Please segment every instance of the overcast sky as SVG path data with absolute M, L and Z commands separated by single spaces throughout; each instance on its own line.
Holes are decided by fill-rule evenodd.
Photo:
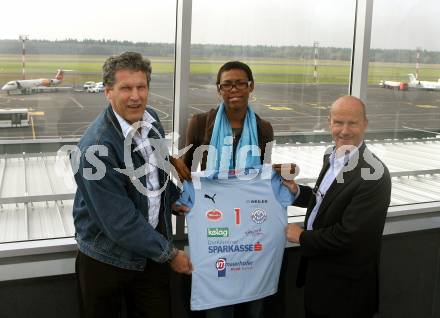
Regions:
M 193 0 L 192 42 L 243 45 L 311 45 L 317 40 L 321 46 L 352 47 L 355 0 L 219 0 Z M 77 0 L 73 1 L 47 0 L 23 0 L 19 1 L 1 1 L 0 39 L 17 39 L 19 34 L 26 34 L 31 39 L 40 39 L 59 40 L 69 38 L 81 39 L 85 38 L 123 40 L 139 42 L 174 42 L 176 0 L 131 0 L 121 1 L 111 0 L 103 1 Z M 374 5 L 372 38 L 371 47 L 376 48 L 394 48 L 415 49 L 418 45 L 424 49 L 440 51 L 440 0 L 375 0 Z

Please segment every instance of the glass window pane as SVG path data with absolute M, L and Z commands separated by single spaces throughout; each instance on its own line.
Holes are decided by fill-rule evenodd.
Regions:
M 221 6 L 225 10 L 213 9 L 211 3 L 201 0 L 193 0 L 193 9 L 190 92 L 189 111 L 190 115 L 203 113 L 218 107 L 222 100 L 216 85 L 218 69 L 226 62 L 236 60 L 248 63 L 253 73 L 255 87 L 250 95 L 249 103 L 261 118 L 268 121 L 273 128 L 277 145 L 273 150 L 272 161 L 280 163 L 285 162 L 315 163 L 314 154 L 306 151 L 297 154 L 287 143 L 330 140 L 327 117 L 329 105 L 340 96 L 348 94 L 355 11 L 355 1 L 330 1 L 236 1 L 228 0 L 222 1 Z M 303 164 L 300 177 L 305 177 L 319 172 L 323 149 L 319 156 L 317 165 L 309 168 Z M 205 137 L 206 131 L 204 127 L 198 134 Z M 188 145 L 193 140 L 187 140 Z
M 239 60 L 248 64 L 254 73 L 255 87 L 250 100 L 257 114 L 272 123 L 278 143 L 315 138 L 308 133 L 316 134 L 317 140 L 324 138 L 321 133 L 327 130 L 327 117 L 329 104 L 339 96 L 348 92 L 351 50 L 353 35 L 355 5 L 353 1 L 339 1 L 335 2 L 321 1 L 316 2 L 300 1 L 235 1 L 227 0 L 222 2 L 221 6 L 228 9 L 226 14 L 224 10 L 213 10 L 211 4 L 205 1 L 193 0 L 193 9 L 191 72 L 190 111 L 194 114 L 204 112 L 216 107 L 221 102 L 215 86 L 217 72 L 220 66 L 227 61 Z
M 419 1 L 376 0 L 374 5 L 369 68 L 369 85 L 367 97 L 370 136 L 380 139 L 386 138 L 394 140 L 376 148 L 376 149 L 392 172 L 400 176 L 393 179 L 392 205 L 407 204 L 436 201 L 440 201 L 440 193 L 437 189 L 440 182 L 435 171 L 440 169 L 440 144 L 439 140 L 440 122 L 440 44 L 438 38 L 438 2 L 433 0 Z
M 29 240 L 69 236 L 73 235 L 72 210 L 72 199 L 76 189 L 69 163 L 66 158 L 56 162 L 56 151 L 64 144 L 75 145 L 90 123 L 107 105 L 102 83 L 102 64 L 108 56 L 126 51 L 136 51 L 151 59 L 153 71 L 150 89 L 149 103 L 157 112 L 167 133 L 172 129 L 175 24 L 176 18 L 176 0 L 153 1 L 129 1 L 122 4 L 113 0 L 104 3 L 79 0 L 67 8 L 63 2 L 44 0 L 19 2 L 9 1 L 2 4 L 2 17 L 0 24 L 0 86 L 0 138 L 0 242 Z

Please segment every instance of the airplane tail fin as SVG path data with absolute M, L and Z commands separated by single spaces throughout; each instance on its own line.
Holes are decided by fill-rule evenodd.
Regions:
M 58 69 L 58 71 L 55 77 L 55 79 L 62 81 L 64 78 L 64 71 L 62 69 Z

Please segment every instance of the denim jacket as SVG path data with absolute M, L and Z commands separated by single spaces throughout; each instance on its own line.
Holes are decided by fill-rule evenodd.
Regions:
M 132 178 L 137 178 L 146 190 L 146 176 L 133 176 L 119 172 L 114 168 L 127 169 L 124 159 L 124 145 L 124 138 L 118 121 L 110 104 L 91 124 L 78 143 L 79 152 L 71 154 L 71 158 L 76 160 L 79 168 L 75 175 L 77 190 L 73 207 L 73 214 L 75 229 L 75 237 L 80 251 L 97 260 L 121 268 L 143 271 L 148 258 L 162 264 L 170 259 L 173 248 L 172 239 L 171 216 L 170 212 L 171 204 L 179 197 L 179 192 L 165 171 L 159 169 L 160 188 L 165 187 L 161 195 L 161 211 L 159 215 L 159 223 L 164 225 L 165 236 L 161 234 L 148 223 L 148 198 L 135 188 Z M 133 152 L 134 145 L 126 153 L 130 153 L 134 171 L 146 162 L 138 151 Z M 151 131 L 157 130 L 162 136 L 148 136 L 152 138 L 164 138 L 164 133 L 157 114 L 147 106 L 147 110 L 156 120 Z

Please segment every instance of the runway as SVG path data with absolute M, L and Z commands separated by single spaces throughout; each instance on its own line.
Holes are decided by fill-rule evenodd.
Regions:
M 347 94 L 347 87 L 342 85 L 314 84 L 307 85 L 297 84 L 266 84 L 257 82 L 250 101 L 258 115 L 272 123 L 276 134 L 284 134 L 294 132 L 328 131 L 327 117 L 330 105 L 338 97 Z M 80 137 L 93 119 L 106 107 L 106 100 L 103 93 L 91 93 L 74 91 L 67 92 L 42 93 L 27 95 L 6 95 L 3 91 L 0 95 L 0 108 L 27 108 L 37 112 L 44 112 L 44 116 L 33 117 L 35 138 Z M 368 90 L 367 101 L 367 113 L 369 120 L 369 130 L 373 131 L 402 129 L 431 131 L 440 129 L 440 92 L 415 90 L 400 91 L 371 86 Z M 166 132 L 170 132 L 172 128 L 173 104 L 173 92 L 172 77 L 163 75 L 157 75 L 153 77 L 150 89 L 149 103 L 158 113 Z M 189 95 L 190 101 L 188 106 L 191 114 L 203 112 L 215 107 L 220 100 L 214 84 L 207 84 L 213 79 L 192 78 Z M 32 127 L 16 127 L 12 128 L 0 128 L 0 139 L 20 139 L 33 138 Z

